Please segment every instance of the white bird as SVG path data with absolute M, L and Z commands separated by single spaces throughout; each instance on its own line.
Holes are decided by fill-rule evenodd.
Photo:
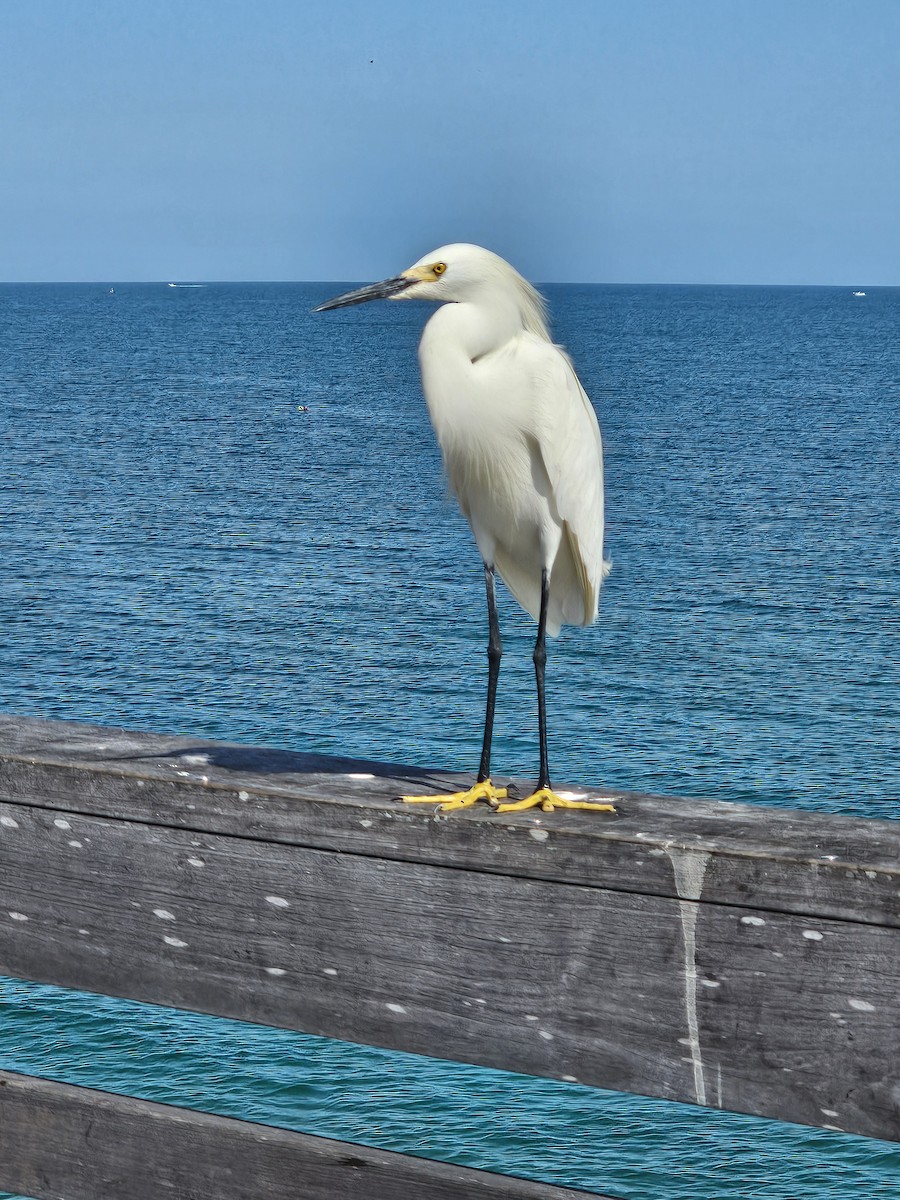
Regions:
M 600 584 L 608 568 L 603 559 L 604 506 L 601 433 L 595 413 L 567 355 L 551 341 L 543 298 L 509 263 L 486 249 L 470 244 L 450 244 L 433 251 L 393 278 L 339 296 L 316 307 L 317 312 L 379 299 L 420 299 L 441 304 L 425 326 L 418 350 L 424 395 L 451 487 L 470 525 L 484 564 L 489 624 L 487 701 L 482 756 L 475 786 L 450 795 L 403 797 L 408 802 L 438 802 L 444 810 L 467 807 L 483 799 L 500 811 L 563 807 L 614 811 L 613 806 L 563 798 L 552 790 L 548 762 L 544 684 L 547 634 L 558 635 L 562 624 L 589 625 L 597 618 Z M 491 743 L 496 693 L 502 649 L 495 594 L 495 570 L 539 627 L 534 652 L 539 721 L 540 769 L 536 791 L 517 803 L 499 804 L 508 794 L 490 780 Z

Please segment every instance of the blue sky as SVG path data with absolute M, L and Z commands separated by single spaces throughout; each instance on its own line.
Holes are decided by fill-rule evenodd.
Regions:
M 900 0 L 438 0 L 3 0 L 0 14 L 0 280 L 284 279 L 363 280 L 391 274 L 442 242 L 467 239 L 489 245 L 538 281 L 900 284 Z

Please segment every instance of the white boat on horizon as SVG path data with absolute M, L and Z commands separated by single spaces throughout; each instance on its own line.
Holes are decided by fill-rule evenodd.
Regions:
M 863 291 L 855 291 L 852 293 L 854 297 L 865 297 L 866 293 Z

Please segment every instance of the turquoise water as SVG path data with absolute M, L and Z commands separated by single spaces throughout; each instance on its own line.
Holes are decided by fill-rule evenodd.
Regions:
M 376 305 L 313 317 L 307 310 L 341 285 L 215 285 L 195 290 L 120 284 L 0 287 L 0 489 L 4 566 L 0 579 L 0 707 L 8 711 L 463 769 L 476 766 L 483 712 L 484 622 L 481 569 L 466 526 L 448 499 L 419 390 L 414 349 L 427 309 L 413 304 Z M 552 646 L 549 679 L 551 759 L 556 779 L 883 817 L 898 816 L 898 513 L 897 416 L 900 405 L 900 291 L 835 289 L 552 287 L 556 335 L 572 352 L 605 429 L 610 575 L 595 628 L 565 632 Z M 882 1143 L 424 1060 L 7 981 L 0 990 L 0 1065 L 642 1200 L 900 1196 L 900 1150 Z M 530 622 L 501 596 L 505 649 L 495 746 L 497 772 L 530 775 L 537 765 Z

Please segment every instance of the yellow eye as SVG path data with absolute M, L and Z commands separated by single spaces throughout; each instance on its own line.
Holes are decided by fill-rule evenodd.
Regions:
M 442 275 L 446 270 L 446 264 L 442 262 L 439 262 L 434 265 L 432 269 L 434 274 L 438 276 Z

